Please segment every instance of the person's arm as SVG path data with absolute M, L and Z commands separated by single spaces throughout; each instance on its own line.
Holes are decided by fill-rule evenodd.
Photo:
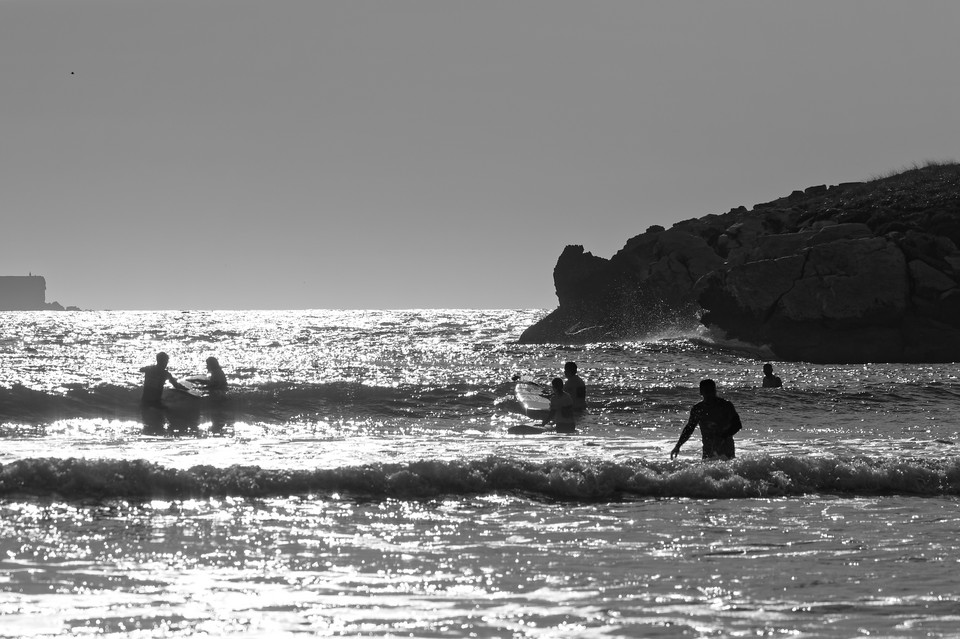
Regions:
M 166 371 L 167 379 L 171 384 L 175 388 L 179 390 L 188 390 L 184 385 L 179 383 L 173 375 L 168 371 Z
M 738 414 L 732 404 L 729 404 L 730 413 L 729 428 L 728 426 L 727 436 L 732 436 L 742 429 L 742 423 Z
M 695 429 L 697 424 L 697 418 L 696 411 L 692 410 L 688 422 L 681 433 L 677 443 L 670 454 L 670 458 L 674 459 L 679 455 L 681 447 L 686 441 L 688 441 Z

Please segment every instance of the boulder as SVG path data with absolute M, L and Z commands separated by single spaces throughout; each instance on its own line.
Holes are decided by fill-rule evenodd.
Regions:
M 810 187 L 771 202 L 680 222 L 668 229 L 653 227 L 628 241 L 609 261 L 585 252 L 582 246 L 566 247 L 553 272 L 560 307 L 521 335 L 521 342 L 579 342 L 639 339 L 704 326 L 719 339 L 731 339 L 773 352 L 778 359 L 828 363 L 960 361 L 960 164 L 929 165 L 869 182 Z

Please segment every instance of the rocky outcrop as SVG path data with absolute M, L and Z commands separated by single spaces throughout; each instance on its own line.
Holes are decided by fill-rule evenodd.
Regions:
M 45 294 L 46 286 L 45 279 L 40 276 L 0 276 L 0 311 L 21 310 L 42 310 L 45 306 Z
M 553 271 L 560 307 L 521 335 L 521 342 L 577 342 L 637 339 L 702 324 L 720 337 L 770 350 L 781 360 L 821 362 L 960 362 L 960 169 L 960 164 L 926 166 L 870 182 L 813 187 L 769 203 L 681 222 L 668 229 L 654 227 L 632 239 L 610 260 L 595 257 L 578 246 L 566 248 Z
M 45 302 L 46 281 L 44 277 L 31 274 L 27 276 L 0 276 L 0 311 L 66 310 L 58 302 Z M 78 310 L 74 307 L 68 307 L 68 310 Z

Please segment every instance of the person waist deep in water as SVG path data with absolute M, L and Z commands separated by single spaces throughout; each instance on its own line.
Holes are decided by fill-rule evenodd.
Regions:
M 763 365 L 763 371 L 764 375 L 762 385 L 765 388 L 779 388 L 783 385 L 780 377 L 774 374 L 772 364 L 768 363 Z
M 571 361 L 565 362 L 564 373 L 566 380 L 563 386 L 564 391 L 571 395 L 573 399 L 575 411 L 584 412 L 586 409 L 586 386 L 584 381 L 578 374 L 577 364 Z
M 564 391 L 564 381 L 560 378 L 553 378 L 552 383 L 553 393 L 550 398 L 550 408 L 547 417 L 542 421 L 543 427 L 552 421 L 556 424 L 556 432 L 561 433 L 571 433 L 575 432 L 574 400 L 568 392 Z
M 735 446 L 733 436 L 743 427 L 740 418 L 731 402 L 717 396 L 716 383 L 710 379 L 703 379 L 698 386 L 703 400 L 693 407 L 688 421 L 681 433 L 678 441 L 670 454 L 672 460 L 679 455 L 681 446 L 689 439 L 696 427 L 700 426 L 703 448 L 702 459 L 735 458 Z
M 227 389 L 227 381 L 226 376 L 219 362 L 216 357 L 211 356 L 206 359 L 206 366 L 209 376 L 207 380 L 197 380 L 196 383 L 204 388 L 212 394 L 217 393 L 225 393 Z
M 167 369 L 169 357 L 164 351 L 156 354 L 156 364 L 143 367 L 139 371 L 144 374 L 141 398 L 141 406 L 150 407 L 162 407 L 162 396 L 165 383 L 169 381 L 173 387 L 182 390 L 186 390 Z

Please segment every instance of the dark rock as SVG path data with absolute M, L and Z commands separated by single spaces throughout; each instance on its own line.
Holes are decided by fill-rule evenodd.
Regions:
M 523 342 L 578 342 L 636 339 L 703 324 L 720 337 L 769 349 L 780 359 L 819 362 L 960 362 L 960 164 L 922 167 L 872 181 L 812 187 L 772 202 L 680 222 L 668 229 L 656 226 L 631 239 L 609 261 L 584 252 L 582 247 L 566 247 L 553 273 L 560 307 L 520 337 Z
M 64 311 L 64 307 L 56 301 L 50 302 L 45 301 L 46 282 L 44 277 L 31 274 L 27 276 L 0 276 L 0 311 Z

